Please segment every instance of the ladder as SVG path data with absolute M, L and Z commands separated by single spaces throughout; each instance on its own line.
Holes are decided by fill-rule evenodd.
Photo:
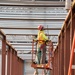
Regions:
M 75 44 L 75 31 L 74 34 L 72 46 L 70 57 L 69 69 L 68 70 L 68 75 L 72 75 L 71 72 L 72 74 L 72 69 L 75 69 L 75 65 L 72 65 L 74 57 Z

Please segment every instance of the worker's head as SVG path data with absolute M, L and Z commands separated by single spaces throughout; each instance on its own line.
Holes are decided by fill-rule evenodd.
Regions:
M 42 31 L 43 29 L 44 31 L 44 27 L 41 25 L 39 25 L 38 28 L 38 30 Z

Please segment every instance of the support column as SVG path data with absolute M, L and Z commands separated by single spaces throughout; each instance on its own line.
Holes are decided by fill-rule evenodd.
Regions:
M 5 66 L 6 62 L 6 37 L 4 36 L 2 40 L 2 75 L 5 75 L 5 68 L 6 64 Z
M 73 8 L 71 14 L 71 19 L 70 32 L 70 50 L 72 48 L 72 44 L 74 35 L 75 27 L 75 15 L 74 17 L 75 12 L 75 8 Z M 72 75 L 75 75 L 75 70 L 72 70 Z M 75 60 L 74 58 L 73 64 L 75 65 Z M 74 56 L 75 58 L 75 53 Z
M 11 62 L 10 60 L 11 64 L 11 75 L 13 75 L 13 50 L 11 48 Z
M 59 63 L 58 68 L 58 75 L 60 75 L 60 38 L 59 36 L 58 43 L 58 65 Z
M 64 31 L 62 31 L 61 38 L 62 42 L 61 40 L 62 44 L 61 42 L 61 52 L 62 50 L 61 55 L 62 53 L 61 60 L 62 60 L 61 63 L 61 75 L 64 75 Z
M 60 40 L 60 75 L 64 75 L 64 40 L 63 31 L 61 31 Z
M 10 75 L 10 64 L 11 66 L 10 61 L 10 46 L 7 51 L 7 75 Z
M 59 69 L 57 68 L 59 68 L 58 65 L 59 65 L 58 62 L 59 62 L 58 59 L 58 46 L 57 46 L 54 53 L 54 65 L 53 63 L 54 67 L 54 75 L 58 75 L 59 73 Z
M 18 62 L 17 56 L 17 52 L 15 50 L 15 62 L 14 62 L 16 67 L 15 68 L 15 75 L 19 75 L 16 73 L 18 72 L 17 68 L 18 70 L 17 66 L 18 68 L 17 60 Z
M 68 29 L 66 24 L 64 27 L 65 31 L 64 29 L 64 75 L 67 75 L 68 73 L 69 64 L 70 54 L 70 29 L 69 27 Z

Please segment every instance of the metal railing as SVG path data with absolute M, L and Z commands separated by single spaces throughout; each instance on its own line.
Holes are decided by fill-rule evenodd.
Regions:
M 75 43 L 75 31 L 74 34 L 72 46 L 70 57 L 69 69 L 68 70 L 68 75 L 71 75 L 72 71 L 72 66 L 74 55 Z

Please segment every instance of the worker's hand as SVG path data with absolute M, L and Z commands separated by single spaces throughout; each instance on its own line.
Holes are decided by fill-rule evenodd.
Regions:
M 49 41 L 50 40 L 46 40 L 45 44 L 48 45 Z
M 38 40 L 34 39 L 33 40 L 34 42 L 38 42 Z
M 36 42 L 35 38 L 34 40 L 33 38 L 33 42 Z
M 34 42 L 34 39 L 33 40 Z
M 46 42 L 49 42 L 49 40 L 46 40 Z

